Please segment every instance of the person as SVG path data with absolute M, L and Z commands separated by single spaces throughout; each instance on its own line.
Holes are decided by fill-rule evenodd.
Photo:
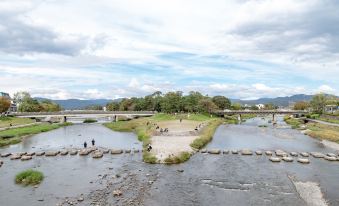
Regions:
M 180 118 L 180 124 L 182 122 L 182 118 Z
M 92 140 L 91 143 L 92 141 L 92 146 L 96 145 L 95 144 L 95 140 L 93 138 Z
M 149 153 L 152 149 L 152 146 L 149 144 L 148 143 L 147 150 Z
M 87 142 L 85 140 L 84 144 L 84 148 L 87 148 Z
M 12 127 L 12 123 L 10 123 L 10 127 Z

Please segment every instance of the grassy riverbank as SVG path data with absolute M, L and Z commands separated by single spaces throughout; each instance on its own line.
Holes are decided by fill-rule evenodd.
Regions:
M 36 134 L 43 132 L 45 132 L 65 126 L 71 125 L 71 123 L 56 124 L 42 123 L 43 124 L 29 126 L 25 127 L 9 129 L 1 131 L 0 132 L 0 147 L 13 144 L 17 144 L 17 143 L 21 142 L 22 138 L 25 136 Z
M 34 123 L 35 121 L 34 119 L 26 118 L 9 117 L 0 117 L 0 128 L 9 127 L 12 125 L 13 126 L 23 125 L 28 124 Z
M 164 121 L 177 120 L 181 119 L 186 120 L 198 121 L 199 122 L 210 121 L 209 124 L 203 131 L 199 141 L 194 145 L 204 145 L 208 143 L 211 139 L 217 126 L 221 124 L 222 120 L 213 116 L 206 115 L 200 114 L 180 114 L 176 115 L 166 114 L 157 114 L 151 117 L 135 119 L 128 121 L 121 121 L 110 123 L 103 124 L 107 127 L 115 131 L 128 132 L 135 132 L 137 135 L 139 140 L 143 142 L 143 149 L 144 147 L 143 157 L 144 161 L 148 163 L 157 163 L 158 161 L 156 157 L 151 153 L 146 151 L 146 147 L 151 141 L 151 136 L 156 130 L 154 123 L 158 123 Z M 164 163 L 179 163 L 188 160 L 191 154 L 187 155 L 185 152 L 177 157 L 166 158 L 168 159 Z M 210 127 L 215 127 L 211 129 Z M 215 123 L 218 122 L 218 124 Z
M 199 136 L 200 136 L 199 138 L 194 140 L 191 144 L 190 146 L 196 149 L 200 149 L 203 147 L 212 140 L 214 133 L 218 126 L 224 122 L 222 119 L 214 119 L 210 121 L 209 121 L 208 125 L 204 128 Z

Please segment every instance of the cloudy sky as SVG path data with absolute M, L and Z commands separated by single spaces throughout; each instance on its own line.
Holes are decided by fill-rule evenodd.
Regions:
M 0 5 L 0 90 L 8 92 L 12 94 L 17 91 L 28 91 L 34 96 L 56 99 L 79 98 L 85 99 L 141 96 L 159 90 L 166 92 L 175 90 L 188 91 L 195 90 L 211 95 L 219 94 L 234 98 L 249 99 L 292 95 L 302 93 L 308 94 L 323 92 L 339 95 L 339 1 L 327 0 L 309 0 L 305 1 L 285 0 L 160 0 L 1 0 Z

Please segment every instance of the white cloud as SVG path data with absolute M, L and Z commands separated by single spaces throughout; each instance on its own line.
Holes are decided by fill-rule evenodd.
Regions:
M 335 89 L 327 85 L 322 85 L 315 91 L 329 94 L 333 94 L 335 91 Z

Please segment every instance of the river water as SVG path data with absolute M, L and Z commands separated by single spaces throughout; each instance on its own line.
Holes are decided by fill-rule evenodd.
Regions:
M 339 162 L 331 162 L 321 159 L 309 158 L 311 163 L 307 165 L 300 164 L 295 161 L 291 163 L 284 162 L 278 163 L 271 163 L 265 155 L 259 156 L 247 156 L 228 154 L 215 155 L 196 153 L 188 162 L 177 165 L 154 165 L 143 163 L 141 154 L 104 155 L 103 159 L 93 159 L 89 156 L 75 156 L 37 157 L 27 162 L 13 161 L 3 158 L 4 164 L 0 169 L 0 205 L 55 205 L 67 199 L 83 196 L 85 200 L 77 204 L 82 205 L 141 205 L 219 205 L 306 205 L 297 192 L 290 178 L 303 182 L 310 181 L 318 183 L 329 205 L 339 205 Z M 280 116 L 278 120 L 278 125 L 274 127 L 266 122 L 270 119 L 257 118 L 248 120 L 240 125 L 223 125 L 218 128 L 212 142 L 208 144 L 206 148 L 268 150 L 282 149 L 286 151 L 305 152 L 328 152 L 332 150 L 323 146 L 316 140 L 287 127 Z M 0 149 L 0 153 L 7 151 L 28 151 L 43 148 L 53 149 L 82 145 L 83 141 L 89 141 L 94 137 L 98 146 L 110 148 L 124 148 L 128 149 L 141 147 L 134 134 L 113 132 L 98 124 L 87 125 L 81 124 L 71 126 L 40 134 L 27 139 L 23 143 L 4 149 Z M 45 174 L 45 179 L 38 188 L 24 187 L 14 184 L 14 174 L 28 168 L 36 168 Z M 111 192 L 119 188 L 124 194 L 120 197 L 114 197 Z M 257 126 L 267 124 L 266 128 Z

